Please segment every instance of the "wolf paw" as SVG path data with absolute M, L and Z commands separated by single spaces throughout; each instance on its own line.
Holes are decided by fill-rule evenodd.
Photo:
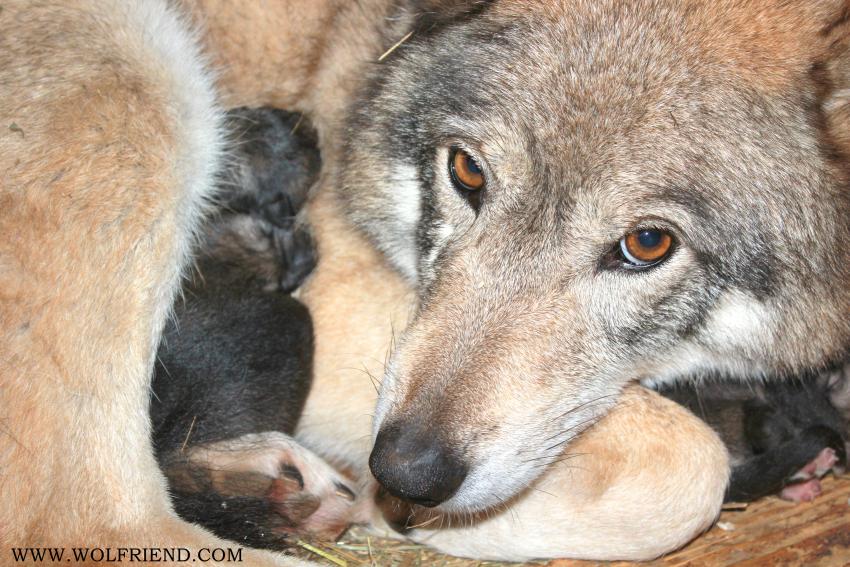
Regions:
M 220 442 L 191 447 L 181 454 L 172 456 L 162 464 L 170 483 L 176 510 L 187 520 L 202 524 L 220 536 L 251 545 L 265 547 L 284 547 L 293 537 L 302 537 L 332 540 L 345 531 L 357 517 L 356 494 L 349 482 L 325 462 L 283 433 L 265 432 Z

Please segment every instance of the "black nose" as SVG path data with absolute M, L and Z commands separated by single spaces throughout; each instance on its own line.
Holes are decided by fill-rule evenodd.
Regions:
M 381 428 L 369 460 L 370 469 L 377 480 L 393 495 L 416 504 L 432 507 L 448 500 L 458 489 L 467 475 L 467 468 L 463 462 L 449 451 L 434 433 L 423 428 L 392 424 Z

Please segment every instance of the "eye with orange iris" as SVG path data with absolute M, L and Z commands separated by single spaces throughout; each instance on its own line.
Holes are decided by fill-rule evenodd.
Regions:
M 666 259 L 673 247 L 673 238 L 668 232 L 657 229 L 643 229 L 629 233 L 621 239 L 619 244 L 624 260 L 633 267 L 643 268 L 652 266 Z
M 473 192 L 481 191 L 486 186 L 486 181 L 483 170 L 477 161 L 467 151 L 457 148 L 453 148 L 450 154 L 449 170 L 453 184 L 459 189 L 464 191 Z

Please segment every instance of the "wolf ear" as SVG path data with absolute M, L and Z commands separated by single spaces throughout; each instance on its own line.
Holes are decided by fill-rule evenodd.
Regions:
M 449 13 L 461 11 L 467 11 L 479 9 L 483 5 L 493 4 L 495 0 L 413 0 L 411 3 L 414 8 L 420 12 Z
M 841 4 L 829 24 L 821 30 L 820 35 L 825 42 L 823 58 L 815 63 L 812 69 L 814 78 L 820 90 L 821 109 L 829 139 L 836 150 L 846 159 L 850 158 L 850 9 L 849 2 L 829 2 L 829 4 Z
M 495 0 L 414 0 L 411 5 L 415 19 L 415 29 L 427 33 L 436 28 L 444 26 L 460 19 L 466 20 L 482 13 L 491 5 L 495 3 Z

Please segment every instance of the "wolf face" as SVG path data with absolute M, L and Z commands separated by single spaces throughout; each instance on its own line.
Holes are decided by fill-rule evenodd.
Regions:
M 370 463 L 377 478 L 395 495 L 450 511 L 472 511 L 499 504 L 531 483 L 551 461 L 562 458 L 565 445 L 606 410 L 624 384 L 633 380 L 670 380 L 708 370 L 745 378 L 769 372 L 790 373 L 841 357 L 848 344 L 850 203 L 843 149 L 845 2 L 722 1 L 504 1 L 439 3 L 447 17 L 419 2 L 410 22 L 411 38 L 376 68 L 368 88 L 353 109 L 338 187 L 348 215 L 419 290 L 420 306 L 388 364 L 375 419 L 376 444 Z

